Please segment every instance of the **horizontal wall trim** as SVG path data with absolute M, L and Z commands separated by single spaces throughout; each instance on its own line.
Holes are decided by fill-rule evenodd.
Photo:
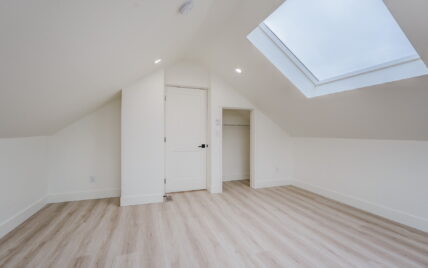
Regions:
M 409 214 L 405 212 L 367 201 L 353 196 L 342 194 L 338 192 L 311 184 L 307 183 L 297 180 L 293 180 L 291 184 L 295 186 L 320 195 L 334 200 L 351 206 L 388 219 L 396 222 L 402 224 L 406 225 L 425 232 L 428 232 L 428 219 Z
M 45 198 L 40 199 L 22 210 L 0 224 L 0 238 L 1 238 L 24 222 L 25 221 L 40 210 L 47 204 L 46 200 L 46 196 Z
M 121 206 L 138 205 L 154 203 L 158 203 L 163 202 L 163 194 L 150 194 L 148 195 L 134 195 L 122 196 L 120 200 L 120 204 Z
M 288 179 L 283 179 L 267 180 L 263 180 L 257 179 L 255 182 L 254 188 L 257 189 L 264 188 L 281 186 L 285 186 L 290 185 L 292 181 Z
M 47 200 L 48 203 L 56 203 L 74 201 L 84 200 L 97 199 L 117 197 L 120 197 L 120 189 L 104 189 L 100 190 L 86 191 L 79 192 L 57 193 L 48 195 Z

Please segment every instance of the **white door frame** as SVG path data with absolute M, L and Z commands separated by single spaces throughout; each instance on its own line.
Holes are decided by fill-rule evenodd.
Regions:
M 210 97 L 208 88 L 197 87 L 191 86 L 186 86 L 169 84 L 165 84 L 164 89 L 164 134 L 163 132 L 164 138 L 164 192 L 164 196 L 167 194 L 166 189 L 167 160 L 166 156 L 167 152 L 166 139 L 166 125 L 167 123 L 166 116 L 167 88 L 180 88 L 195 89 L 207 91 L 206 108 L 206 118 L 205 122 L 206 134 L 206 141 L 209 147 L 205 151 L 206 156 L 205 159 L 205 177 L 206 183 L 205 190 L 207 190 L 209 186 L 209 172 L 210 168 L 209 153 L 208 153 L 211 146 L 209 136 L 209 113 L 210 115 L 209 106 L 209 99 Z
M 255 188 L 255 168 L 254 164 L 255 146 L 255 122 L 254 109 L 249 108 L 233 107 L 222 106 L 220 107 L 221 113 L 221 122 L 220 127 L 219 125 L 221 135 L 220 136 L 220 142 L 219 146 L 220 156 L 220 160 L 219 165 L 220 167 L 221 185 L 223 185 L 223 130 L 223 111 L 226 110 L 240 110 L 249 111 L 250 113 L 250 186 L 251 188 Z

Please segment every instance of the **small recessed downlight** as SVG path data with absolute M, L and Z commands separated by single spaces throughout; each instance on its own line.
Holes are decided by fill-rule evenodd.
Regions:
M 239 74 L 243 73 L 242 72 L 242 69 L 238 68 L 235 68 L 235 72 Z
M 153 62 L 156 64 L 158 64 L 163 60 L 161 59 L 157 59 Z

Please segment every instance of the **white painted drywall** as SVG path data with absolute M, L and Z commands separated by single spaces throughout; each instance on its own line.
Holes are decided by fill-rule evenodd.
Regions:
M 161 202 L 164 191 L 164 113 L 164 85 L 170 85 L 205 88 L 209 87 L 209 73 L 201 66 L 191 61 L 182 61 L 169 67 L 164 71 L 160 71 L 147 76 L 131 86 L 123 89 L 122 94 L 122 174 L 121 205 L 128 205 Z
M 149 74 L 162 65 L 170 63 L 183 56 L 189 45 L 194 46 L 205 39 L 206 35 L 228 26 L 224 22 L 233 15 L 230 0 L 225 2 L 210 0 L 199 1 L 189 16 L 183 17 L 176 11 L 185 0 L 163 1 L 123 1 L 109 0 L 102 3 L 70 1 L 53 4 L 49 2 L 18 2 L 14 0 L 1 0 L 0 5 L 0 29 L 1 35 L 0 58 L 0 138 L 21 136 L 50 135 L 91 112 L 114 96 L 120 93 L 120 89 Z M 164 60 L 157 66 L 152 62 L 160 56 Z
M 352 138 L 422 140 L 428 140 L 428 125 L 426 121 L 428 92 L 427 88 L 428 76 L 403 80 L 353 91 L 344 92 L 323 97 L 308 99 L 280 72 L 246 39 L 247 35 L 282 3 L 282 0 L 266 0 L 262 1 L 241 1 L 239 5 L 239 11 L 235 11 L 233 19 L 225 23 L 228 27 L 212 35 L 208 42 L 201 42 L 205 48 L 199 50 L 193 49 L 196 59 L 200 60 L 213 72 L 219 75 L 233 87 L 260 109 L 292 136 L 343 138 Z M 428 39 L 426 33 L 428 1 L 414 0 L 405 1 L 399 0 L 384 0 L 387 6 L 393 8 L 392 13 L 424 61 L 428 64 Z M 242 67 L 243 73 L 239 77 L 233 70 L 237 67 Z
M 255 139 L 254 158 L 254 183 L 253 187 L 257 188 L 288 185 L 292 176 L 293 161 L 292 156 L 292 140 L 285 131 L 262 112 L 255 110 L 254 117 L 252 122 Z
M 164 168 L 163 148 L 164 120 L 163 108 L 164 82 L 200 87 L 209 85 L 209 174 L 209 190 L 214 193 L 222 191 L 222 108 L 252 109 L 251 125 L 254 137 L 252 174 L 255 188 L 289 184 L 292 177 L 294 184 L 351 205 L 417 228 L 428 231 L 428 200 L 426 192 L 428 188 L 428 142 L 410 141 L 301 138 L 291 138 L 265 114 L 217 76 L 211 74 L 203 68 L 192 62 L 183 62 L 166 69 L 165 78 L 162 71 L 152 74 L 123 90 L 122 103 L 122 125 L 120 129 L 120 102 L 116 100 L 67 127 L 50 137 L 38 137 L 0 140 L 0 237 L 43 207 L 49 190 L 51 201 L 60 201 L 60 198 L 79 199 L 102 197 L 102 193 L 111 194 L 119 187 L 120 165 L 118 152 L 122 146 L 122 204 L 138 204 L 162 201 Z M 96 176 L 96 184 L 90 184 L 89 176 Z M 120 130 L 123 134 L 120 146 Z
M 197 63 L 193 61 L 188 60 L 184 60 L 170 66 L 165 69 L 165 85 L 179 86 L 199 88 L 209 89 L 210 85 L 210 76 L 208 70 L 204 66 Z
M 209 126 L 208 172 L 208 189 L 212 192 L 222 192 L 222 161 L 221 157 L 222 145 L 221 124 L 223 107 L 230 108 L 251 109 L 253 112 L 255 145 L 253 149 L 255 153 L 254 162 L 254 187 L 261 187 L 287 184 L 291 174 L 291 144 L 290 139 L 284 131 L 233 89 L 223 83 L 219 77 L 211 75 L 202 65 L 189 61 L 183 61 L 167 68 L 164 72 L 160 71 L 150 75 L 122 91 L 122 189 L 121 204 L 125 205 L 160 202 L 164 191 L 164 141 L 164 85 L 168 84 L 192 87 L 205 87 L 209 84 L 209 103 L 208 108 L 209 118 Z
M 193 61 L 181 61 L 172 66 L 168 67 L 165 71 L 165 83 L 168 84 L 193 87 L 209 88 L 208 93 L 209 135 L 208 162 L 208 190 L 213 193 L 217 193 L 222 191 L 222 113 L 223 107 L 228 108 L 249 109 L 253 111 L 253 129 L 255 144 L 254 148 L 253 171 L 254 182 L 253 187 L 263 187 L 288 184 L 292 173 L 292 162 L 291 139 L 283 130 L 256 107 L 245 98 L 228 85 L 218 76 L 209 72 L 203 65 Z
M 120 148 L 120 112 L 121 102 L 119 97 L 90 114 L 61 130 L 50 137 L 49 144 L 49 156 L 50 160 L 49 171 L 49 202 L 58 202 L 119 196 L 120 192 L 120 159 L 121 155 Z
M 222 192 L 222 108 L 247 109 L 252 110 L 251 128 L 253 142 L 251 150 L 254 157 L 252 158 L 251 181 L 252 187 L 257 188 L 289 184 L 292 173 L 292 146 L 291 139 L 284 130 L 276 124 L 261 111 L 216 75 L 212 73 L 211 78 L 211 83 L 209 103 L 210 141 L 210 153 L 209 188 L 210 192 L 215 193 Z
M 308 138 L 294 138 L 294 176 L 296 180 L 296 185 L 348 204 L 404 224 L 428 231 L 428 142 L 416 141 L 374 140 L 340 139 Z
M 31 138 L 0 139 L 0 238 L 25 220 L 44 206 L 48 187 L 47 174 L 47 137 L 29 137 Z
M 222 149 L 223 155 L 222 160 L 223 176 L 222 174 L 223 181 L 228 181 L 250 179 L 250 112 L 246 110 L 226 109 L 228 110 L 223 110 L 223 126 Z
M 132 86 L 123 89 L 122 94 L 122 164 L 121 205 L 126 205 L 161 202 L 164 191 L 164 121 L 164 71 L 159 71 L 143 78 Z

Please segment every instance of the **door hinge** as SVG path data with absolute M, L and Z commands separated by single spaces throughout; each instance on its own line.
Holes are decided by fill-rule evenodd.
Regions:
M 164 142 L 166 142 L 166 137 L 164 137 Z
M 164 178 L 164 184 L 166 184 L 166 178 Z
M 164 96 L 164 100 L 166 101 L 167 100 L 167 96 Z

